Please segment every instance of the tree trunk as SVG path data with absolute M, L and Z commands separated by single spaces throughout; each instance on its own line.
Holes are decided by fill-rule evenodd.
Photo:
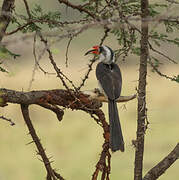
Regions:
M 148 0 L 141 0 L 141 19 L 142 17 L 141 26 L 141 37 L 140 46 L 141 50 L 140 61 L 139 75 L 138 94 L 138 106 L 137 113 L 138 111 L 137 118 L 137 137 L 136 142 L 135 159 L 134 178 L 134 180 L 142 180 L 143 163 L 144 145 L 145 126 L 146 114 L 146 83 L 147 69 L 148 49 L 148 23 L 146 20 L 146 19 L 148 16 Z

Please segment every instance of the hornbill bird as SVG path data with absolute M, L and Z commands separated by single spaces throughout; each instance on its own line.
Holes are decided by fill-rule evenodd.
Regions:
M 115 62 L 115 58 L 114 53 L 110 47 L 102 45 L 103 46 L 94 46 L 93 49 L 88 51 L 85 55 L 91 53 L 99 55 L 99 60 L 101 61 L 97 64 L 96 71 L 96 76 L 99 83 L 100 90 L 108 99 L 108 111 L 109 115 L 110 133 L 110 147 L 113 152 L 120 150 L 120 151 L 124 152 L 124 144 L 122 132 L 119 118 L 116 100 L 118 99 L 121 93 L 122 81 L 121 72 L 118 66 Z

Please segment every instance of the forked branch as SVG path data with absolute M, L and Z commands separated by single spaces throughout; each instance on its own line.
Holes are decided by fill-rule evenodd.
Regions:
M 29 105 L 34 104 L 41 106 L 54 112 L 57 116 L 58 120 L 62 120 L 64 112 L 58 107 L 61 106 L 67 108 L 78 110 L 82 110 L 90 114 L 95 120 L 103 129 L 103 133 L 104 141 L 101 154 L 92 177 L 92 180 L 97 180 L 100 171 L 102 172 L 101 179 L 104 180 L 106 179 L 109 180 L 110 171 L 111 155 L 109 149 L 109 137 L 110 135 L 109 130 L 109 126 L 106 120 L 103 111 L 99 108 L 102 106 L 102 102 L 107 102 L 107 100 L 103 94 L 101 94 L 96 90 L 92 91 L 76 92 L 72 90 L 61 90 L 61 89 L 37 91 L 25 92 L 21 92 L 12 90 L 4 89 L 0 89 L 0 106 L 4 107 L 9 103 L 13 103 L 20 104 L 23 116 L 33 140 L 38 150 L 38 153 L 41 157 L 46 169 L 47 173 L 47 180 L 53 180 L 57 179 L 64 180 L 61 176 L 52 169 L 51 164 L 39 139 L 36 132 L 30 119 L 28 107 Z M 128 101 L 134 99 L 137 95 L 132 96 L 120 97 L 117 102 L 121 102 Z

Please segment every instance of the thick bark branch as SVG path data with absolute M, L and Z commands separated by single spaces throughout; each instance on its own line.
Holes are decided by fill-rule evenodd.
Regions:
M 10 15 L 11 17 L 11 13 L 14 6 L 15 0 L 4 0 L 3 3 L 1 11 L 0 20 L 0 41 L 2 41 L 2 39 L 10 22 L 11 19 Z
M 84 104 L 89 108 L 98 109 L 102 106 L 101 102 L 107 102 L 107 101 L 106 97 L 99 93 L 95 91 L 85 91 L 77 93 L 73 91 L 68 92 L 70 91 L 60 89 L 48 90 L 32 91 L 28 92 L 18 91 L 6 89 L 0 89 L 0 106 L 5 106 L 7 102 L 8 103 L 25 104 L 29 105 L 32 104 L 36 104 L 42 106 L 44 105 L 42 104 L 48 104 L 57 105 L 70 108 L 73 109 L 80 109 L 84 107 L 81 105 L 79 105 L 79 101 L 83 104 Z M 133 99 L 136 98 L 136 94 L 131 96 L 121 96 L 118 100 L 118 102 L 125 102 Z M 50 109 L 50 107 L 47 108 Z M 54 108 L 53 109 L 55 112 Z
M 149 171 L 147 173 L 144 177 L 143 180 L 155 180 L 159 178 L 162 174 L 164 174 L 167 169 L 178 159 L 179 159 L 179 142 L 172 151 L 161 161 L 154 167 Z
M 3 106 L 8 104 L 6 103 L 26 104 L 26 105 L 35 104 L 43 106 L 43 104 L 49 104 L 62 106 L 67 108 L 76 109 L 80 109 L 85 110 L 84 106 L 85 104 L 86 108 L 98 109 L 101 107 L 101 103 L 98 101 L 94 99 L 95 100 L 90 100 L 88 95 L 83 94 L 82 92 L 76 93 L 73 91 L 68 92 L 70 91 L 60 89 L 48 90 L 35 91 L 25 92 L 12 90 L 6 89 L 0 89 L 0 106 Z

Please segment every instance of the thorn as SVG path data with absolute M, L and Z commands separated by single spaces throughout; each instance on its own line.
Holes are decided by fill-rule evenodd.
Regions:
M 49 161 L 49 164 L 51 164 L 55 161 Z
M 43 163 L 43 162 L 44 161 L 39 158 L 37 158 L 39 161 Z
M 136 150 L 137 146 L 137 140 L 132 140 L 132 145 Z
M 33 141 L 30 142 L 24 145 L 29 145 L 35 142 Z
M 36 150 L 36 155 L 40 155 L 40 152 Z
M 52 159 L 53 157 L 54 156 L 50 156 L 49 158 L 48 156 L 48 159 Z

